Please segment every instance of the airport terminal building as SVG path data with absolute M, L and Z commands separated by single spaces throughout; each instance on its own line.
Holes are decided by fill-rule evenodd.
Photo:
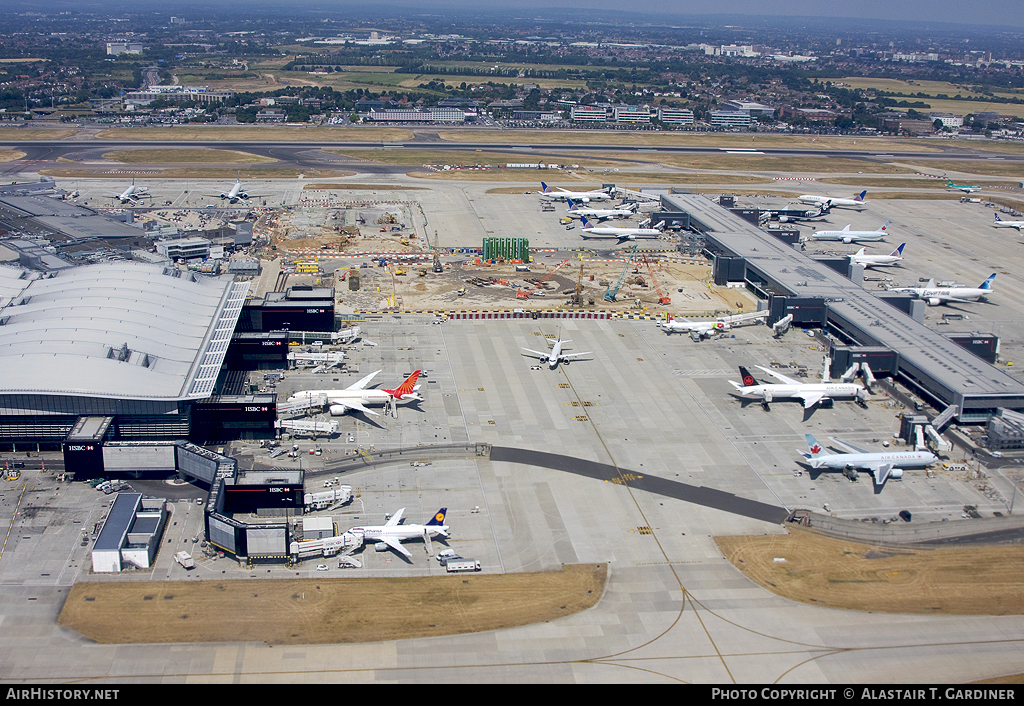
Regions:
M 73 432 L 80 443 L 108 440 L 209 439 L 224 433 L 210 428 L 222 423 L 215 413 L 231 402 L 216 396 L 218 379 L 248 293 L 249 283 L 200 276 L 175 268 L 137 263 L 117 262 L 76 267 L 46 273 L 11 267 L 0 267 L 0 365 L 5 372 L 0 388 L 0 448 L 58 448 Z M 264 419 L 248 430 L 273 435 L 272 414 L 253 413 Z M 267 406 L 242 400 L 238 410 Z M 230 421 L 238 428 L 237 412 L 232 412 Z

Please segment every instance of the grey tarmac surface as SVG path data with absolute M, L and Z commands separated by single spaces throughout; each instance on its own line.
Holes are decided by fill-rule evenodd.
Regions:
M 917 522 L 959 521 L 963 504 L 976 504 L 985 517 L 1006 511 L 1012 487 L 1009 467 L 989 478 L 985 489 L 961 472 L 911 472 L 876 495 L 866 478 L 854 484 L 837 474 L 794 475 L 804 432 L 875 446 L 898 430 L 897 407 L 876 393 L 865 409 L 844 402 L 805 417 L 797 403 L 776 402 L 769 413 L 728 395 L 738 365 L 796 364 L 814 377 L 822 356 L 819 342 L 797 331 L 775 340 L 763 325 L 734 329 L 728 337 L 699 343 L 661 333 L 651 321 L 453 320 L 437 325 L 429 315 L 371 316 L 363 326 L 365 342 L 347 346 L 347 361 L 359 373 L 288 372 L 277 390 L 282 398 L 299 389 L 343 386 L 378 368 L 380 387 L 393 387 L 411 370 L 424 369 L 422 404 L 400 408 L 398 417 L 343 416 L 337 438 L 317 441 L 324 455 L 308 455 L 315 442 L 300 438 L 301 460 L 280 460 L 280 467 L 304 467 L 310 489 L 336 474 L 359 494 L 353 504 L 328 512 L 342 529 L 382 518 L 402 506 L 410 522 L 421 522 L 440 506 L 448 506 L 452 549 L 480 560 L 487 573 L 552 570 L 564 563 L 609 562 L 608 589 L 594 609 L 548 623 L 480 634 L 372 644 L 279 647 L 250 643 L 167 645 L 99 646 L 54 625 L 67 590 L 76 580 L 189 580 L 258 578 L 441 575 L 422 543 L 410 542 L 411 560 L 364 550 L 364 569 L 317 575 L 311 560 L 291 570 L 276 566 L 240 567 L 231 560 L 202 558 L 188 575 L 173 562 L 173 552 L 190 547 L 201 526 L 201 506 L 179 499 L 154 569 L 110 577 L 91 574 L 82 535 L 102 516 L 108 497 L 81 484 L 60 484 L 34 467 L 0 491 L 0 522 L 11 529 L 0 567 L 0 682 L 158 683 L 564 682 L 569 683 L 955 683 L 1019 672 L 1024 618 L 867 614 L 805 606 L 778 598 L 744 578 L 716 549 L 713 536 L 783 533 L 778 521 L 683 500 L 661 490 L 673 483 L 781 510 L 830 508 L 840 518 L 883 521 L 908 508 Z M 1019 236 L 990 228 L 991 210 L 974 204 L 879 200 L 865 212 L 833 216 L 860 229 L 890 218 L 911 240 L 899 283 L 929 276 L 972 282 L 999 270 L 992 303 L 965 309 L 970 317 L 942 329 L 967 330 L 1000 326 L 1004 357 L 1019 359 L 1024 341 L 1012 326 L 1024 313 Z M 429 221 L 448 225 L 452 244 L 474 244 L 487 230 L 530 228 L 541 241 L 563 247 L 570 234 L 548 225 L 558 214 L 539 214 L 536 195 L 486 195 L 492 184 L 440 184 L 406 196 L 422 201 Z M 430 445 L 468 442 L 522 450 L 518 460 L 566 456 L 587 468 L 618 469 L 607 477 L 503 459 L 430 457 Z M 554 371 L 533 368 L 519 347 L 538 348 L 559 332 L 590 357 Z M 371 463 L 339 475 L 331 467 L 356 458 L 357 446 L 372 455 L 383 449 L 409 449 L 408 461 Z M 253 443 L 233 447 L 244 467 L 266 457 Z M 938 325 L 942 312 L 930 308 L 925 321 Z M 397 183 L 424 185 L 424 181 L 394 177 Z

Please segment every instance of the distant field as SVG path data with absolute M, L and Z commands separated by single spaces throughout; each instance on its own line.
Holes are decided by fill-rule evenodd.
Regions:
M 602 597 L 607 577 L 607 564 L 565 565 L 561 571 L 534 573 L 441 575 L 428 577 L 279 579 L 77 583 L 71 588 L 57 622 L 101 644 L 226 642 L 264 642 L 270 645 L 366 643 L 505 629 L 516 626 L 550 621 L 591 608 Z
M 604 130 L 483 130 L 455 129 L 438 131 L 441 139 L 449 142 L 509 143 L 557 145 L 572 144 L 594 145 L 669 146 L 689 146 L 758 149 L 763 148 L 825 150 L 867 150 L 885 153 L 892 151 L 911 151 L 930 152 L 939 151 L 942 146 L 911 138 L 873 138 L 838 136 L 797 136 L 751 133 L 710 134 L 683 132 L 626 131 Z
M 995 160 L 974 161 L 958 160 L 941 161 L 937 160 L 929 160 L 925 162 L 921 162 L 921 166 L 925 166 L 930 170 L 938 170 L 981 175 L 1010 177 L 1024 181 L 1024 164 L 1017 162 L 1006 162 Z
M 967 548 L 886 548 L 829 538 L 808 530 L 792 527 L 789 534 L 752 537 L 718 537 L 715 542 L 726 557 L 749 578 L 776 594 L 792 600 L 825 607 L 885 613 L 983 615 L 1018 615 L 1024 612 L 1024 546 L 974 546 Z
M 58 140 L 67 138 L 75 134 L 75 129 L 51 129 L 39 128 L 33 129 L 19 128 L 13 127 L 0 127 L 0 143 L 15 141 Z
M 271 163 L 277 160 L 249 153 L 231 150 L 207 149 L 184 149 L 154 149 L 126 150 L 104 153 L 103 158 L 109 160 L 129 164 L 183 164 L 187 163 L 204 164 L 248 164 Z
M 242 179 L 295 179 L 301 174 L 306 178 L 340 178 L 356 175 L 352 172 L 328 170 L 301 170 L 294 168 L 255 167 L 242 167 Z M 239 172 L 237 168 L 210 168 L 181 167 L 173 168 L 148 170 L 139 178 L 182 179 L 235 179 Z M 58 168 L 40 170 L 39 174 L 56 177 L 71 178 L 107 178 L 124 180 L 129 174 L 127 170 L 115 170 L 108 168 Z
M 662 164 L 691 169 L 760 172 L 773 172 L 789 174 L 806 174 L 843 172 L 854 173 L 861 172 L 875 174 L 908 174 L 913 173 L 911 169 L 891 164 L 864 160 L 846 159 L 838 157 L 745 155 L 667 154 L 658 154 L 655 159 Z
M 113 128 L 99 132 L 96 137 L 107 140 L 152 141 L 185 140 L 271 141 L 376 142 L 391 142 L 408 141 L 414 139 L 414 134 L 407 129 L 370 127 L 254 126 L 183 126 L 171 128 Z M 5 131 L 0 130 L 0 141 L 4 137 Z M 23 139 L 47 139 L 38 136 Z M 68 135 L 74 132 L 69 130 Z
M 520 153 L 509 153 L 487 152 L 470 150 L 462 151 L 445 150 L 387 149 L 382 150 L 364 149 L 345 150 L 341 149 L 324 149 L 323 151 L 384 164 L 395 165 L 420 166 L 424 164 L 457 165 L 462 164 L 466 165 L 489 164 L 493 167 L 510 163 L 518 163 L 526 161 L 553 162 L 552 158 L 529 155 L 529 159 Z M 601 160 L 580 160 L 572 159 L 573 163 L 598 166 L 604 164 Z
M 26 153 L 14 150 L 8 150 L 0 149 L 0 162 L 8 162 L 20 159 L 26 156 Z

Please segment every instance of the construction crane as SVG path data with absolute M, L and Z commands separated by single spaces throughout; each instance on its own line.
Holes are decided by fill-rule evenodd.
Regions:
M 626 262 L 618 279 L 614 286 L 609 285 L 604 296 L 604 301 L 614 302 L 627 274 L 638 244 L 634 244 L 626 258 Z
M 528 299 L 530 295 L 536 293 L 543 283 L 553 276 L 558 269 L 570 261 L 571 258 L 567 258 L 558 264 L 534 286 L 528 290 L 521 289 L 517 290 L 516 297 L 518 299 Z
M 577 282 L 572 295 L 571 301 L 574 306 L 581 306 L 583 302 L 582 292 L 583 290 L 583 264 L 581 263 Z
M 662 291 L 658 283 L 651 264 L 644 253 L 643 258 L 644 262 L 650 273 L 655 290 L 659 297 L 658 302 L 662 305 L 666 305 L 671 303 L 670 298 L 662 293 Z
M 435 231 L 433 243 L 433 264 L 432 271 L 435 273 L 443 273 L 443 268 L 440 259 L 440 251 L 438 243 L 438 233 L 436 229 Z

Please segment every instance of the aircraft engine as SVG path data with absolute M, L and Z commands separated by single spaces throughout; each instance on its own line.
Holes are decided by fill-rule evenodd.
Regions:
M 779 216 L 778 218 L 779 222 L 784 223 L 790 222 L 790 218 L 786 216 Z
M 848 238 L 843 238 L 843 240 L 844 244 L 848 244 L 852 243 L 852 239 Z
M 239 197 L 243 199 L 247 199 L 249 198 L 246 192 L 240 192 L 239 195 Z
M 888 477 L 896 479 L 902 479 L 904 471 L 898 468 L 892 468 Z
M 937 306 L 943 303 L 941 299 L 935 297 L 931 297 L 926 300 L 928 306 Z
M 329 413 L 333 416 L 341 416 L 345 414 L 348 408 L 343 405 L 331 405 L 329 408 Z
M 226 199 L 227 198 L 227 194 L 222 192 L 220 195 L 221 200 L 222 199 Z
M 374 544 L 374 550 L 377 552 L 383 552 L 388 551 L 389 547 L 386 543 L 382 542 L 378 542 Z

